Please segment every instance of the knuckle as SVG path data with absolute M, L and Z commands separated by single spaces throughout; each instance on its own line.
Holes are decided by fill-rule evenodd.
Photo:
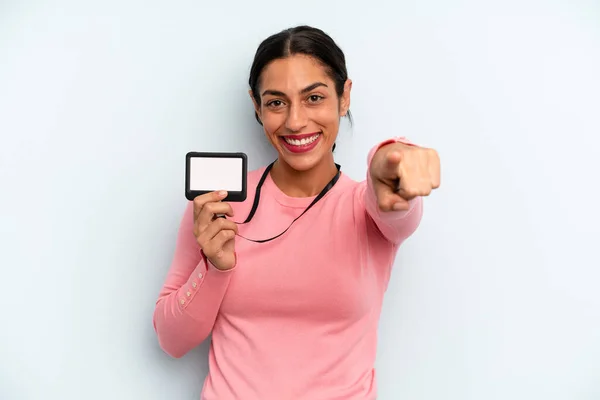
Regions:
M 209 213 L 213 213 L 214 209 L 214 204 L 216 203 L 212 203 L 208 202 L 210 203 L 206 203 L 203 208 Z
M 197 209 L 202 209 L 206 201 L 205 197 L 201 195 L 196 197 L 195 197 L 193 201 L 194 205 Z
M 220 250 L 215 251 L 215 259 L 219 260 L 223 258 L 224 256 L 224 251 L 222 249 L 218 249 Z

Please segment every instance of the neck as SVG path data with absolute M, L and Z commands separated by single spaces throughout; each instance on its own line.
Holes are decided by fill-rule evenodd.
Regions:
M 296 171 L 280 159 L 276 160 L 270 172 L 273 181 L 283 193 L 291 197 L 310 197 L 318 195 L 337 173 L 337 169 L 332 155 L 308 171 Z

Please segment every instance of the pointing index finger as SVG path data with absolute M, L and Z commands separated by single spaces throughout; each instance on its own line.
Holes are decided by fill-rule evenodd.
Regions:
M 397 178 L 398 172 L 398 166 L 402 158 L 402 154 L 398 151 L 393 151 L 386 155 L 384 165 L 384 169 L 385 173 L 388 177 L 393 179 Z

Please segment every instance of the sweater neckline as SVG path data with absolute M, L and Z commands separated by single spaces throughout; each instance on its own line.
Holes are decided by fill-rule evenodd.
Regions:
M 308 207 L 311 203 L 318 195 L 307 197 L 293 197 L 286 194 L 276 185 L 272 178 L 270 172 L 267 176 L 263 185 L 263 191 L 271 196 L 273 196 L 278 203 L 286 207 L 297 208 L 304 208 Z M 263 167 L 261 172 L 262 174 L 267 167 Z M 337 183 L 331 190 L 330 192 L 334 190 L 337 185 Z M 340 179 L 343 177 L 343 173 L 340 177 Z M 338 184 L 340 183 L 338 180 Z

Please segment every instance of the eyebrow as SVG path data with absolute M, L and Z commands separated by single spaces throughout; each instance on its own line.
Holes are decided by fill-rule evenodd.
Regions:
M 302 89 L 300 93 L 304 94 L 313 90 L 317 88 L 318 87 L 328 87 L 325 83 L 321 82 L 316 82 Z M 286 96 L 286 94 L 280 91 L 268 89 L 262 93 L 262 96 L 268 95 L 279 96 Z

